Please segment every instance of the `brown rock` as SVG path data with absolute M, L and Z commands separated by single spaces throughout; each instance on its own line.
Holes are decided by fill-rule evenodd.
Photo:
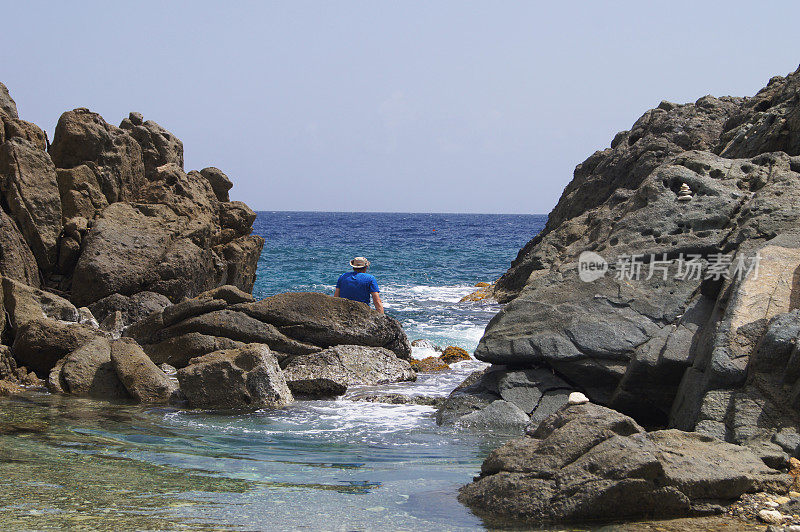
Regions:
M 405 333 L 397 320 L 373 310 L 365 304 L 341 298 L 335 298 L 324 294 L 307 292 L 279 294 L 254 303 L 237 305 L 230 307 L 246 313 L 256 319 L 268 323 L 274 324 L 285 334 L 300 341 L 323 347 L 329 347 L 337 345 L 361 345 L 375 347 L 386 347 L 402 358 L 410 358 L 411 348 Z
M 98 336 L 70 353 L 53 368 L 48 381 L 51 391 L 80 396 L 86 396 L 109 400 L 120 400 L 129 399 L 129 395 L 117 374 L 111 361 L 111 346 L 108 339 Z
M 111 343 L 111 362 L 118 376 L 130 395 L 136 401 L 142 403 L 165 403 L 175 398 L 178 392 L 178 387 L 162 370 L 158 368 L 134 340 L 126 338 L 122 338 Z
M 145 176 L 148 180 L 155 174 L 156 168 L 165 164 L 172 163 L 182 168 L 184 163 L 183 156 L 183 143 L 171 133 L 153 121 L 142 122 L 140 113 L 131 113 L 130 117 L 122 121 L 120 128 L 127 131 L 139 144 L 142 150 L 142 156 L 145 169 Z
M 210 167 L 202 170 L 200 172 L 203 177 L 208 180 L 216 196 L 220 202 L 225 202 L 229 201 L 229 191 L 233 185 L 229 178 L 220 170 L 214 167 Z
M 58 361 L 71 352 L 99 336 L 99 332 L 83 325 L 76 323 L 65 323 L 48 318 L 29 321 L 17 331 L 11 350 L 15 359 L 42 377 L 47 376 Z
M 101 188 L 94 171 L 88 166 L 83 164 L 73 168 L 56 170 L 59 191 L 62 204 L 63 216 L 66 220 L 75 217 L 82 217 L 86 219 L 92 219 L 108 205 L 108 201 Z
M 409 361 L 413 370 L 419 373 L 436 373 L 449 370 L 449 366 L 437 357 L 430 356 L 422 359 L 413 359 Z
M 82 107 L 62 114 L 57 124 L 50 152 L 53 161 L 58 168 L 70 169 L 85 164 L 93 170 L 102 192 L 109 203 L 134 200 L 144 184 L 144 169 L 141 146 L 123 130 L 106 123 L 100 115 Z
M 471 359 L 470 355 L 465 349 L 455 346 L 448 346 L 439 357 L 441 361 L 449 365 L 458 362 Z
M 17 224 L 37 261 L 40 268 L 45 271 L 53 270 L 57 262 L 57 240 L 61 230 L 62 218 L 61 203 L 55 169 L 48 155 L 29 142 L 19 138 L 13 138 L 6 141 L 0 148 L 0 189 Z
M 192 406 L 205 408 L 228 409 L 243 409 L 276 408 L 284 406 L 292 402 L 293 398 L 276 359 L 267 346 L 259 344 L 250 344 L 242 348 L 214 352 L 191 361 L 190 365 L 178 371 L 177 375 L 181 389 Z
M 37 288 L 40 286 L 40 277 L 36 260 L 13 219 L 0 208 L 0 276 L 7 277 Z

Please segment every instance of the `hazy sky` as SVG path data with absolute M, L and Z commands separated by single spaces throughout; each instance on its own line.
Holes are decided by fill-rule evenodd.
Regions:
M 25 2 L 2 2 L 0 79 L 9 87 L 22 117 L 52 132 L 62 111 L 86 106 L 116 125 L 133 109 L 160 123 L 184 141 L 186 170 L 218 165 L 235 181 L 232 196 L 259 210 L 302 210 L 549 213 L 577 165 L 595 150 L 607 148 L 615 132 L 628 128 L 642 113 L 664 99 L 686 103 L 707 94 L 752 95 L 774 75 L 792 72 L 800 62 L 800 2 L 783 2 L 465 2 L 343 2 L 173 2 Z

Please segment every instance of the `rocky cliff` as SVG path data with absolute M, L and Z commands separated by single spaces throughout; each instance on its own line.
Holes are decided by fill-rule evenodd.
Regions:
M 42 129 L 19 118 L 17 108 L 6 87 L 0 83 L 0 351 L 0 396 L 43 383 L 53 392 L 112 400 L 144 402 L 182 402 L 207 408 L 247 408 L 278 407 L 293 401 L 290 389 L 318 379 L 327 383 L 331 395 L 344 393 L 348 385 L 416 378 L 407 360 L 411 348 L 399 322 L 362 304 L 319 294 L 284 294 L 256 302 L 251 294 L 264 239 L 251 233 L 256 214 L 242 202 L 230 201 L 231 180 L 217 167 L 185 172 L 182 142 L 166 129 L 134 112 L 117 127 L 83 107 L 61 115 L 51 145 Z M 327 349 L 337 348 L 336 375 L 321 362 Z M 287 381 L 282 368 L 304 366 L 303 377 Z M 294 359 L 319 354 L 312 362 Z M 376 357 L 382 361 L 379 368 L 370 362 Z M 164 370 L 178 374 L 171 379 Z
M 463 415 L 502 399 L 517 405 L 536 422 L 565 402 L 568 391 L 582 391 L 593 401 L 630 415 L 646 427 L 694 430 L 755 448 L 764 456 L 783 457 L 800 453 L 800 352 L 796 348 L 800 319 L 800 160 L 800 70 L 785 77 L 775 77 L 752 98 L 705 97 L 687 105 L 663 102 L 613 138 L 610 148 L 595 153 L 578 166 L 542 232 L 526 245 L 497 284 L 494 295 L 507 305 L 490 321 L 475 356 L 495 365 L 489 373 L 452 397 L 442 411 Z M 580 280 L 581 255 L 588 250 L 600 269 L 594 280 Z

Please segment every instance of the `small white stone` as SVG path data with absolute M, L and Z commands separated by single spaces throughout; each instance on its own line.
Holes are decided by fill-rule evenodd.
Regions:
M 800 525 L 789 525 L 784 528 L 784 532 L 800 532 Z
M 768 524 L 782 524 L 784 517 L 779 511 L 775 510 L 761 510 L 758 514 L 759 520 Z
M 568 398 L 568 403 L 571 405 L 578 405 L 590 402 L 587 396 L 580 392 L 572 392 Z
M 780 505 L 777 502 L 773 501 L 767 501 L 766 500 L 765 505 L 771 508 L 776 508 Z

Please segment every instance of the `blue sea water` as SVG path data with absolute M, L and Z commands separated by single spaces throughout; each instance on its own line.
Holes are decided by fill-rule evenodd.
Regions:
M 476 282 L 492 282 L 504 273 L 521 247 L 543 228 L 547 216 L 531 215 L 281 212 L 259 212 L 253 230 L 267 240 L 259 263 L 254 295 L 264 297 L 286 291 L 317 291 L 332 294 L 339 274 L 350 270 L 348 263 L 354 256 L 366 256 L 371 262 L 370 272 L 378 278 L 387 312 L 401 321 L 410 339 L 425 338 L 441 345 L 456 345 L 473 351 L 486 324 L 500 307 L 490 304 L 458 304 L 461 297 L 475 290 Z
M 335 400 L 299 401 L 286 408 L 243 415 L 121 405 L 35 393 L 8 402 L 0 412 L 0 521 L 7 528 L 307 530 L 485 530 L 490 526 L 456 501 L 457 489 L 477 474 L 487 453 L 511 436 L 475 433 L 456 427 L 437 427 L 431 407 L 408 404 L 384 404 L 356 400 L 359 394 L 388 391 L 409 395 L 445 396 L 471 372 L 486 366 L 474 360 L 457 363 L 450 372 L 419 376 L 417 382 L 378 387 L 360 387 Z M 369 257 L 388 311 L 400 320 L 410 337 L 473 349 L 498 305 L 458 302 L 477 282 L 498 279 L 519 250 L 545 224 L 542 216 L 490 215 L 259 212 L 253 231 L 266 239 L 254 292 L 259 298 L 286 291 L 314 290 L 332 293 L 335 281 L 354 255 Z M 417 358 L 431 354 L 430 350 L 415 349 Z

